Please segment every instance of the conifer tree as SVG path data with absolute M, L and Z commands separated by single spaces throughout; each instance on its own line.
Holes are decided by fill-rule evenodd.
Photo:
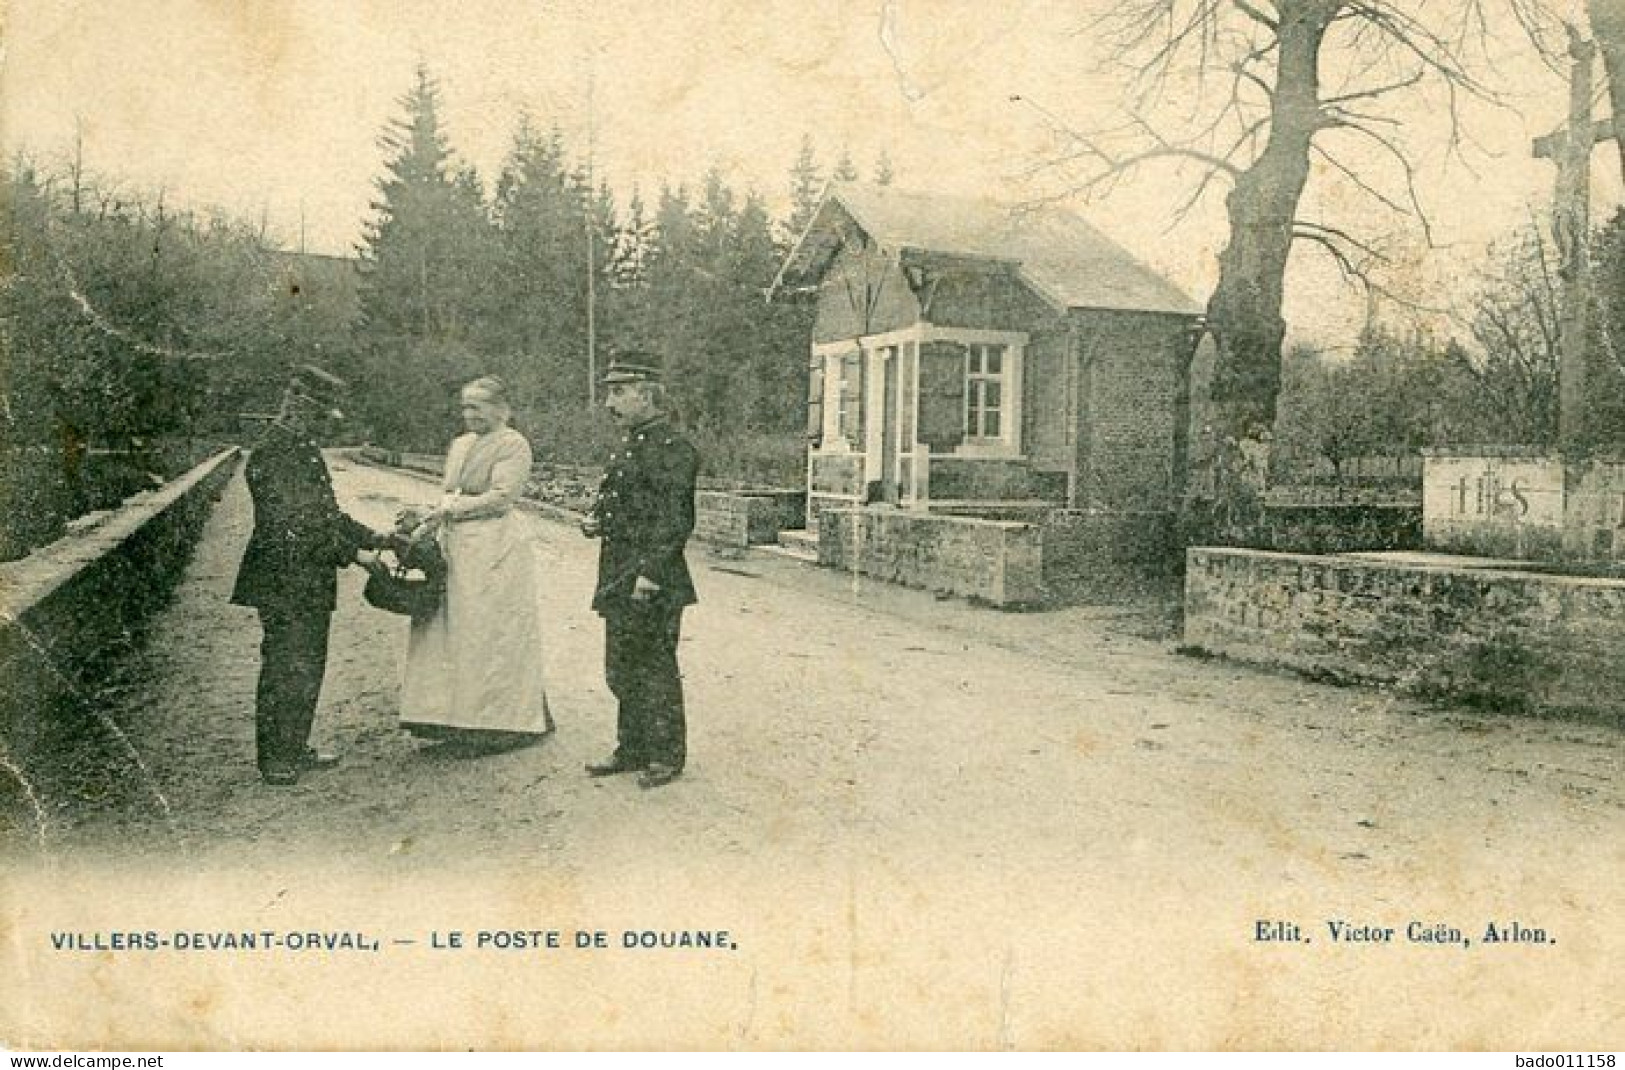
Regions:
M 874 180 L 875 184 L 882 186 L 888 186 L 892 184 L 894 177 L 893 165 L 888 151 L 883 148 L 878 157 L 875 165 Z
M 399 101 L 405 115 L 390 122 L 378 143 L 389 154 L 360 252 L 362 273 L 361 310 L 366 345 L 357 372 L 370 389 L 362 398 L 373 432 L 381 441 L 424 449 L 440 448 L 454 427 L 452 398 L 457 385 L 478 372 L 483 363 L 479 356 L 493 239 L 477 173 L 455 161 L 439 120 L 440 90 L 427 69 L 419 65 L 412 89 Z
M 810 222 L 818 206 L 824 184 L 817 162 L 811 136 L 804 134 L 797 157 L 791 169 L 791 213 L 785 225 L 788 242 L 793 242 L 798 239 Z

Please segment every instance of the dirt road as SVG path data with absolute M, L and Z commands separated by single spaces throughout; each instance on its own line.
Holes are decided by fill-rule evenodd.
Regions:
M 1617 731 L 1435 708 L 1370 690 L 1339 689 L 1176 655 L 1150 615 L 1106 609 L 1008 615 L 822 571 L 761 553 L 725 558 L 690 549 L 702 601 L 686 618 L 682 648 L 691 722 L 689 772 L 670 788 L 643 793 L 627 778 L 588 780 L 580 767 L 613 746 L 613 706 L 601 678 L 601 623 L 588 612 L 595 545 L 561 523 L 533 519 L 546 580 L 547 666 L 559 732 L 536 748 L 470 761 L 408 739 L 392 723 L 405 624 L 362 604 L 358 569 L 345 575 L 317 738 L 346 761 L 283 791 L 261 786 L 252 763 L 252 697 L 258 630 L 252 614 L 225 603 L 252 514 L 240 478 L 221 502 L 185 581 L 139 654 L 102 695 L 103 733 L 140 759 L 134 784 L 56 806 L 13 854 L 14 962 L 54 993 L 82 991 L 105 1012 L 75 1018 L 50 999 L 19 1008 L 8 1024 L 87 1036 L 184 1036 L 198 1042 L 345 1044 L 372 1035 L 400 1045 L 1267 1046 L 1619 1046 L 1625 805 Z M 387 970 L 357 962 L 197 956 L 169 964 L 160 995 L 117 953 L 87 974 L 86 960 L 42 949 L 43 930 L 287 926 L 362 927 L 383 935 Z M 435 951 L 436 933 L 541 927 L 578 930 L 728 929 L 736 951 Z M 401 474 L 334 462 L 340 495 L 359 517 L 380 523 L 430 488 Z M 1485 943 L 1490 926 L 1512 935 L 1541 930 L 1546 943 Z M 1413 940 L 1456 930 L 1467 944 Z

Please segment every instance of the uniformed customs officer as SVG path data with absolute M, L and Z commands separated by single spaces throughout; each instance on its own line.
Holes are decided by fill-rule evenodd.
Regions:
M 338 759 L 312 750 L 309 738 L 325 669 L 331 616 L 336 604 L 337 569 L 364 561 L 363 548 L 384 546 L 386 537 L 344 514 L 338 507 L 329 474 L 313 435 L 326 422 L 343 416 L 336 407 L 345 386 L 342 380 L 309 364 L 297 369 L 285 390 L 278 415 L 252 450 L 245 473 L 254 508 L 254 527 L 239 570 L 231 602 L 256 608 L 262 625 L 261 664 L 256 694 L 256 747 L 259 770 L 268 785 L 296 784 L 302 770 L 334 764 Z
M 582 526 L 585 534 L 601 538 L 598 580 L 592 607 L 606 624 L 606 680 L 618 702 L 617 747 L 610 757 L 585 767 L 592 777 L 638 770 L 641 788 L 664 786 L 680 774 L 686 761 L 686 720 L 677 652 L 683 609 L 697 601 L 683 549 L 694 527 L 694 500 L 699 461 L 696 449 L 668 422 L 659 372 L 650 360 L 629 358 L 613 362 L 604 378 L 606 407 L 625 432 L 610 460 L 594 507 Z

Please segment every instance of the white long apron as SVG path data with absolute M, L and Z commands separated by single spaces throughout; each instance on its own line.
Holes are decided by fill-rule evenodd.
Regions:
M 402 724 L 462 729 L 539 733 L 551 728 L 543 674 L 539 570 L 529 522 L 506 502 L 494 516 L 486 505 L 478 516 L 455 517 L 441 528 L 439 538 L 448 566 L 446 596 L 435 615 L 411 623 L 400 706 Z M 463 462 L 470 461 L 470 436 L 463 436 L 447 455 L 447 488 L 456 490 Z M 529 449 L 524 445 L 524 468 L 528 471 Z

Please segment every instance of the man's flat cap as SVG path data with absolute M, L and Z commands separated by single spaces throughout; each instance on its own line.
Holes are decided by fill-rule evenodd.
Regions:
M 611 362 L 602 379 L 603 384 L 610 385 L 621 383 L 648 382 L 659 383 L 662 378 L 661 368 L 651 359 L 640 354 L 641 359 L 617 359 Z

